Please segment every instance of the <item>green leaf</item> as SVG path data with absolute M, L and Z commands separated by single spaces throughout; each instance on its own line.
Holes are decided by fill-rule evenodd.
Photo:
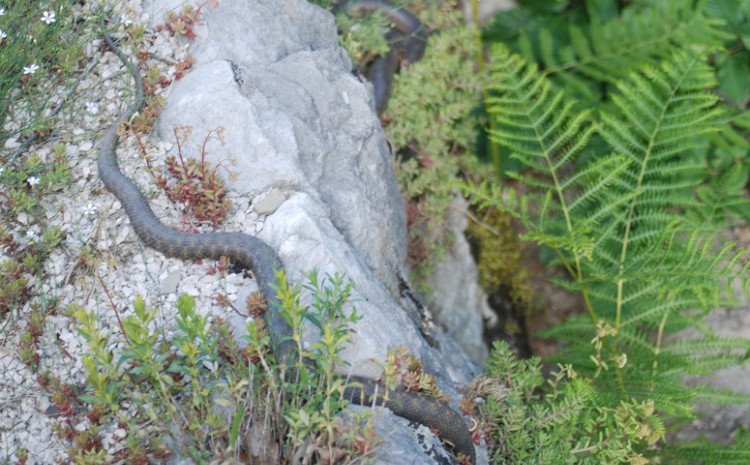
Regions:
M 750 51 L 744 50 L 729 57 L 721 66 L 718 70 L 719 86 L 720 90 L 730 99 L 737 104 L 744 102 L 750 95 Z

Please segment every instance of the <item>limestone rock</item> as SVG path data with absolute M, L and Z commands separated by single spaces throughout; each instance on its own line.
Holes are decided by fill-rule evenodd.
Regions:
M 434 310 L 436 322 L 447 331 L 474 363 L 482 365 L 488 355 L 488 350 L 482 339 L 483 323 L 483 315 L 488 315 L 493 313 L 487 302 L 487 297 L 478 283 L 478 270 L 470 251 L 470 247 L 464 235 L 467 224 L 466 214 L 467 202 L 458 196 L 450 206 L 445 218 L 446 226 L 451 233 L 452 241 L 449 248 L 439 262 L 435 263 L 433 272 L 428 279 L 428 285 L 433 292 L 429 299 L 431 306 Z
M 207 133 L 223 127 L 223 145 L 214 139 L 206 145 L 207 161 L 224 167 L 228 187 L 250 199 L 273 196 L 276 200 L 258 236 L 277 251 L 292 282 L 304 282 L 303 272 L 317 269 L 320 275 L 339 273 L 354 283 L 353 302 L 363 319 L 352 327 L 352 343 L 343 355 L 352 373 L 377 378 L 381 371 L 376 361 L 384 361 L 387 348 L 402 344 L 422 359 L 427 370 L 438 376 L 438 385 L 456 401 L 458 396 L 453 383 L 465 384 L 476 370 L 467 357 L 451 349 L 454 366 L 448 369 L 444 358 L 427 344 L 419 332 L 415 316 L 398 303 L 398 277 L 403 271 L 407 238 L 404 206 L 393 175 L 390 152 L 377 116 L 369 87 L 351 74 L 352 63 L 338 44 L 332 15 L 302 0 L 256 0 L 221 2 L 218 9 L 204 8 L 198 35 L 190 49 L 196 64 L 180 81 L 175 82 L 157 126 L 162 139 L 171 143 L 174 125 L 191 126 L 191 138 L 182 144 L 184 156 L 200 156 L 185 150 L 201 146 Z M 436 463 L 413 446 L 413 441 L 397 444 L 397 435 L 382 447 L 396 458 L 381 458 L 379 463 L 423 463 L 403 460 L 413 449 L 431 463 Z M 385 414 L 377 421 L 387 432 L 397 427 Z M 156 1 L 153 10 L 162 12 Z M 452 380 L 449 373 L 460 376 Z

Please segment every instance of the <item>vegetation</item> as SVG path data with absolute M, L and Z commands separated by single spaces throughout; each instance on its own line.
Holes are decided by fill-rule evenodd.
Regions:
M 741 197 L 745 182 L 729 176 L 721 183 L 722 192 L 707 205 L 694 197 L 695 187 L 706 180 L 706 168 L 694 160 L 705 148 L 700 136 L 719 130 L 727 123 L 711 89 L 716 83 L 703 55 L 678 53 L 657 68 L 647 65 L 617 85 L 617 93 L 612 95 L 613 105 L 596 115 L 587 110 L 575 111 L 577 101 L 567 99 L 562 91 L 554 92 L 547 78 L 499 45 L 494 51 L 493 88 L 497 96 L 491 111 L 496 119 L 496 141 L 512 150 L 515 158 L 529 168 L 512 176 L 535 190 L 519 198 L 510 189 L 505 196 L 495 184 L 464 185 L 481 205 L 494 206 L 518 217 L 527 230 L 525 237 L 555 251 L 556 263 L 568 270 L 572 280 L 558 283 L 583 295 L 588 314 L 570 319 L 545 333 L 567 344 L 556 358 L 587 377 L 587 389 L 593 387 L 598 395 L 589 398 L 591 408 L 614 408 L 625 403 L 653 405 L 653 412 L 672 423 L 692 418 L 695 403 L 747 401 L 746 396 L 681 384 L 686 374 L 701 374 L 746 362 L 747 340 L 715 337 L 701 320 L 712 308 L 736 303 L 734 284 L 747 288 L 750 276 L 747 254 L 716 236 L 735 201 Z M 690 326 L 701 328 L 704 336 L 688 341 L 667 337 Z M 588 436 L 587 445 L 594 455 L 604 451 L 588 443 L 610 435 L 595 431 Z M 646 455 L 649 442 L 633 449 Z M 598 149 L 593 147 L 595 136 L 603 140 Z M 595 352 L 590 338 L 602 346 Z M 586 153 L 588 161 L 579 160 Z
M 564 346 L 549 362 L 558 363 L 558 373 L 544 383 L 537 360 L 517 363 L 503 345 L 495 346 L 487 374 L 502 381 L 510 392 L 477 408 L 495 463 L 746 463 L 750 454 L 744 434 L 728 449 L 703 441 L 683 445 L 667 441 L 668 433 L 696 417 L 696 405 L 746 403 L 748 396 L 704 386 L 687 387 L 682 378 L 747 363 L 747 339 L 716 337 L 702 320 L 712 308 L 735 306 L 750 288 L 750 257 L 720 232 L 750 220 L 747 187 L 750 167 L 747 108 L 750 98 L 748 62 L 750 3 L 722 1 L 617 2 L 592 0 L 582 3 L 554 1 L 526 2 L 519 8 L 497 15 L 482 33 L 483 45 L 491 50 L 489 72 L 476 78 L 469 31 L 446 24 L 433 30 L 428 50 L 437 49 L 398 77 L 385 123 L 394 147 L 416 149 L 416 156 L 398 164 L 403 188 L 414 206 L 432 205 L 427 221 L 409 219 L 420 237 L 424 237 L 423 222 L 439 232 L 444 211 L 457 184 L 476 205 L 474 230 L 483 230 L 485 247 L 479 257 L 488 289 L 507 285 L 517 297 L 526 290 L 515 238 L 502 236 L 521 227 L 523 240 L 538 244 L 543 263 L 567 270 L 570 278 L 555 283 L 584 297 L 583 313 L 543 333 Z M 484 159 L 485 148 L 464 137 L 479 125 L 489 127 L 488 154 L 499 148 L 500 158 L 477 164 L 474 153 Z M 450 112 L 452 99 L 475 103 L 456 113 Z M 434 259 L 444 238 L 417 257 Z M 690 327 L 700 335 L 688 341 L 674 335 Z M 444 66 L 446 54 L 453 58 L 465 56 L 460 65 Z M 490 118 L 484 123 L 477 102 L 482 100 Z M 457 183 L 436 182 L 434 177 L 463 179 Z M 440 47 L 453 40 L 452 54 Z
M 725 238 L 724 230 L 748 225 L 750 62 L 750 0 L 535 1 L 496 16 L 481 31 L 465 25 L 453 2 L 397 1 L 418 14 L 431 31 L 426 57 L 397 76 L 389 109 L 383 120 L 399 161 L 396 171 L 405 194 L 412 237 L 410 260 L 425 273 L 450 240 L 442 216 L 459 189 L 475 203 L 473 233 L 483 245 L 479 263 L 487 290 L 507 286 L 517 301 L 530 301 L 518 238 L 537 244 L 542 262 L 567 271 L 568 278 L 554 283 L 583 297 L 581 313 L 542 334 L 562 344 L 546 376 L 541 359 L 517 360 L 505 343 L 495 343 L 484 377 L 476 381 L 462 406 L 475 417 L 493 463 L 750 463 L 750 436 L 740 430 L 730 447 L 704 441 L 672 442 L 669 434 L 695 418 L 697 405 L 748 403 L 748 396 L 704 386 L 685 386 L 683 378 L 747 363 L 748 340 L 715 336 L 702 319 L 713 308 L 735 306 L 750 286 L 749 254 Z M 74 305 L 62 310 L 48 285 L 50 258 L 70 247 L 61 228 L 52 224 L 49 200 L 73 183 L 65 139 L 47 153 L 16 148 L 25 139 L 49 141 L 58 123 L 58 111 L 85 70 L 79 64 L 87 39 L 98 32 L 72 1 L 49 2 L 4 2 L 0 8 L 0 141 L 7 150 L 0 159 L 1 247 L 0 329 L 6 332 L 19 321 L 17 352 L 59 413 L 58 432 L 72 463 L 150 463 L 176 453 L 201 463 L 237 456 L 240 449 L 270 461 L 293 457 L 324 463 L 370 455 L 379 442 L 364 414 L 345 426 L 341 416 L 343 380 L 332 375 L 341 349 L 348 341 L 347 325 L 358 317 L 347 302 L 351 287 L 339 275 L 322 280 L 311 273 L 304 288 L 282 284 L 279 293 L 300 350 L 300 332 L 306 320 L 319 330 L 321 342 L 300 353 L 316 361 L 317 370 L 278 366 L 268 348 L 268 337 L 258 320 L 247 325 L 248 338 L 236 342 L 221 319 L 210 320 L 187 295 L 176 302 L 178 331 L 171 335 L 154 325 L 155 311 L 138 298 L 122 317 L 117 302 L 110 303 L 117 317 L 104 323 L 89 309 Z M 163 174 L 149 165 L 155 186 L 167 190 L 175 201 L 191 200 L 188 222 L 216 226 L 226 214 L 225 190 L 214 167 L 182 159 L 182 149 Z M 45 367 L 41 349 L 49 316 L 71 318 L 86 341 L 85 387 L 68 385 Z M 377 15 L 375 19 L 341 17 L 342 43 L 363 62 L 388 50 L 381 33 L 387 22 Z M 144 69 L 149 105 L 130 126 L 148 165 L 147 138 L 162 103 L 157 92 L 192 66 L 185 58 L 168 77 L 160 67 Z M 387 383 L 405 382 L 434 392 L 418 361 L 399 348 L 388 353 Z M 190 39 L 201 6 L 172 14 L 162 28 Z M 122 17 L 120 23 L 144 68 L 149 54 L 139 44 L 153 32 Z M 93 279 L 101 258 L 92 243 L 76 245 L 77 269 Z M 123 446 L 117 458 L 106 457 L 103 432 L 115 429 Z M 33 458 L 21 449 L 8 452 L 19 465 Z M 249 302 L 257 317 L 263 312 L 261 298 Z M 290 382 L 285 370 L 299 370 L 300 382 Z M 310 307 L 299 304 L 302 291 L 313 297 Z M 690 340 L 679 336 L 687 328 L 698 335 Z M 85 416 L 87 429 L 74 427 Z
M 566 268 L 571 279 L 556 283 L 583 296 L 586 314 L 569 319 L 543 334 L 566 344 L 554 359 L 569 378 L 563 404 L 551 405 L 560 389 L 555 383 L 538 402 L 545 420 L 570 414 L 580 404 L 589 406 L 570 420 L 582 425 L 558 457 L 577 463 L 645 463 L 649 460 L 671 463 L 711 462 L 719 448 L 705 442 L 688 446 L 663 441 L 667 425 L 680 426 L 694 417 L 696 404 L 748 402 L 747 396 L 703 386 L 689 387 L 681 382 L 686 375 L 703 374 L 747 362 L 747 340 L 714 336 L 702 319 L 713 308 L 734 306 L 750 283 L 750 256 L 717 233 L 747 217 L 748 141 L 734 110 L 711 89 L 735 86 L 717 78 L 716 62 L 735 59 L 731 48 L 743 43 L 713 16 L 718 3 L 666 1 L 618 7 L 615 2 L 587 2 L 585 11 L 556 5 L 573 19 L 566 27 L 539 13 L 536 19 L 545 25 L 520 30 L 512 46 L 494 45 L 491 56 L 489 113 L 494 122 L 493 140 L 505 149 L 517 168 L 505 172 L 524 187 L 524 195 L 489 178 L 483 184 L 461 183 L 479 206 L 496 208 L 516 217 L 525 229 L 524 237 L 550 252 L 549 264 Z M 493 452 L 498 460 L 515 453 L 539 461 L 538 451 L 555 449 L 525 445 L 509 450 L 502 432 L 494 437 L 502 445 Z M 744 463 L 750 452 L 741 440 L 721 463 Z M 670 336 L 692 326 L 701 334 L 690 340 Z M 500 420 L 508 411 L 500 408 L 491 417 Z M 570 421 L 557 434 L 569 434 Z M 738 74 L 730 80 L 746 79 Z
M 58 112 L 67 95 L 49 91 L 62 84 L 71 85 L 75 80 L 78 66 L 88 34 L 86 27 L 76 26 L 75 0 L 62 0 L 53 3 L 15 0 L 3 3 L 1 7 L 3 13 L 0 18 L 0 68 L 4 70 L 0 78 L 0 146 L 4 146 L 8 138 L 23 139 L 37 135 L 48 136 L 55 124 L 51 117 Z
M 310 273 L 305 288 L 315 297 L 311 307 L 300 305 L 301 287 L 289 288 L 283 275 L 278 293 L 283 306 L 282 313 L 292 325 L 299 349 L 305 321 L 313 322 L 320 332 L 320 342 L 301 352 L 303 356 L 316 361 L 318 370 L 308 370 L 300 359 L 296 366 L 286 367 L 277 363 L 270 348 L 270 339 L 260 319 L 249 321 L 244 341 L 236 341 L 227 322 L 199 314 L 191 297 L 184 295 L 177 300 L 177 333 L 167 337 L 163 328 L 155 327 L 156 309 L 148 309 L 140 297 L 134 301 L 132 313 L 120 319 L 117 307 L 118 331 L 104 330 L 95 314 L 74 306 L 67 311 L 76 319 L 89 347 L 83 359 L 90 392 L 77 398 L 91 405 L 98 426 L 115 422 L 127 435 L 128 450 L 120 458 L 130 462 L 174 455 L 189 457 L 197 463 L 207 463 L 216 458 L 238 458 L 241 448 L 254 460 L 274 462 L 297 455 L 325 462 L 324 458 L 368 455 L 377 444 L 371 425 L 364 424 L 368 411 L 353 419 L 337 415 L 346 403 L 341 397 L 346 386 L 342 378 L 334 376 L 340 352 L 349 337 L 346 326 L 359 318 L 355 309 L 346 314 L 352 283 L 344 284 L 341 276 L 320 280 L 315 273 Z M 300 379 L 291 382 L 286 370 L 298 370 Z M 104 453 L 100 447 L 79 453 Z M 265 310 L 256 307 L 256 316 Z

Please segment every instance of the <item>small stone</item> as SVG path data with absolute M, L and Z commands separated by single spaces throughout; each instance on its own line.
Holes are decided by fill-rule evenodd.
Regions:
M 16 148 L 21 145 L 17 138 L 10 138 L 5 141 L 4 146 L 7 149 L 11 149 Z
M 193 297 L 197 297 L 201 294 L 198 288 L 194 286 L 190 285 L 192 286 L 186 286 L 183 290 L 183 292 Z
M 286 200 L 287 196 L 284 192 L 279 189 L 274 187 L 259 201 L 255 203 L 254 210 L 260 215 L 266 216 L 271 214 L 276 211 L 281 204 Z
M 127 238 L 131 229 L 127 226 L 124 226 L 119 232 L 117 235 L 115 242 L 119 244 L 123 243 Z

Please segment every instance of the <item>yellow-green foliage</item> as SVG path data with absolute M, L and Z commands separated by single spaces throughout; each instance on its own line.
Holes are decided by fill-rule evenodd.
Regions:
M 638 449 L 649 448 L 664 435 L 664 427 L 659 416 L 654 414 L 654 402 L 623 398 L 617 405 L 603 406 L 593 385 L 597 379 L 580 375 L 569 365 L 561 366 L 546 380 L 542 373 L 541 360 L 535 356 L 527 360 L 518 360 L 505 342 L 496 342 L 488 362 L 487 373 L 491 379 L 502 380 L 505 388 L 500 391 L 503 395 L 499 398 L 490 391 L 479 393 L 487 399 L 477 407 L 474 414 L 487 442 L 491 464 L 558 464 L 581 465 L 618 464 L 645 465 L 649 462 Z
M 383 56 L 389 52 L 389 44 L 383 34 L 383 30 L 389 28 L 389 23 L 380 12 L 367 13 L 343 12 L 337 15 L 337 22 L 340 32 L 339 41 L 347 51 L 354 62 L 363 65 L 378 56 Z
M 310 272 L 305 287 L 314 298 L 309 306 L 300 303 L 302 286 L 290 287 L 281 272 L 278 293 L 282 307 L 280 311 L 292 327 L 295 341 L 303 356 L 316 362 L 315 369 L 298 364 L 292 368 L 280 365 L 270 350 L 270 340 L 260 319 L 247 323 L 246 347 L 241 348 L 227 323 L 200 312 L 193 298 L 183 294 L 176 302 L 176 330 L 168 336 L 165 328 L 158 325 L 157 310 L 148 308 L 142 298 L 136 297 L 131 315 L 116 318 L 117 326 L 105 329 L 95 314 L 77 306 L 71 306 L 67 313 L 77 321 L 77 329 L 87 342 L 88 350 L 83 356 L 87 393 L 78 397 L 80 401 L 90 403 L 102 422 L 118 421 L 128 435 L 128 445 L 155 455 L 164 449 L 175 455 L 190 457 L 198 463 L 207 463 L 213 458 L 238 454 L 244 437 L 266 437 L 268 448 L 261 462 L 274 463 L 303 455 L 313 462 L 322 454 L 332 455 L 334 448 L 346 457 L 369 452 L 377 441 L 374 432 L 361 424 L 369 415 L 367 411 L 348 424 L 338 412 L 348 403 L 341 397 L 347 381 L 335 375 L 339 355 L 350 334 L 346 326 L 360 318 L 348 302 L 352 286 L 339 275 L 319 279 L 315 272 Z M 305 322 L 311 322 L 320 330 L 320 341 L 303 351 L 300 338 Z M 292 382 L 286 370 L 300 369 L 300 382 Z M 133 460 L 135 451 L 129 450 L 126 457 Z
M 388 136 L 396 148 L 403 148 L 413 140 L 417 141 L 421 153 L 433 158 L 447 158 L 470 151 L 474 144 L 478 120 L 473 113 L 479 104 L 480 79 L 475 70 L 474 59 L 476 52 L 473 29 L 465 26 L 460 12 L 443 9 L 433 13 L 429 26 L 432 31 L 424 57 L 394 77 L 394 87 L 386 115 Z
M 529 305 L 532 301 L 532 291 L 529 285 L 529 275 L 523 264 L 523 246 L 510 215 L 497 209 L 488 209 L 482 215 L 469 223 L 467 233 L 469 237 L 475 241 L 478 247 L 478 255 L 477 259 L 480 281 L 486 292 L 493 293 L 504 288 L 510 289 L 510 295 L 514 302 Z
M 462 157 L 473 152 L 478 129 L 481 125 L 481 112 L 477 111 L 481 98 L 480 76 L 476 71 L 475 60 L 477 49 L 474 29 L 467 27 L 456 1 L 450 0 L 439 5 L 435 2 L 398 0 L 390 3 L 416 14 L 430 33 L 425 54 L 421 60 L 404 68 L 394 77 L 392 92 L 383 121 L 394 155 L 408 147 L 417 151 L 406 157 L 396 156 L 395 171 L 400 188 L 407 202 L 407 212 L 410 230 L 410 264 L 418 268 L 418 274 L 429 274 L 430 263 L 442 254 L 444 247 L 451 239 L 444 223 L 445 212 L 457 193 L 448 181 L 464 172 L 476 170 L 477 161 L 473 155 Z M 373 57 L 387 53 L 387 44 L 383 38 L 383 30 L 388 23 L 381 14 L 369 13 L 360 17 L 344 13 L 336 17 L 342 37 L 341 41 L 356 63 L 364 67 Z M 331 2 L 315 1 L 323 6 Z

